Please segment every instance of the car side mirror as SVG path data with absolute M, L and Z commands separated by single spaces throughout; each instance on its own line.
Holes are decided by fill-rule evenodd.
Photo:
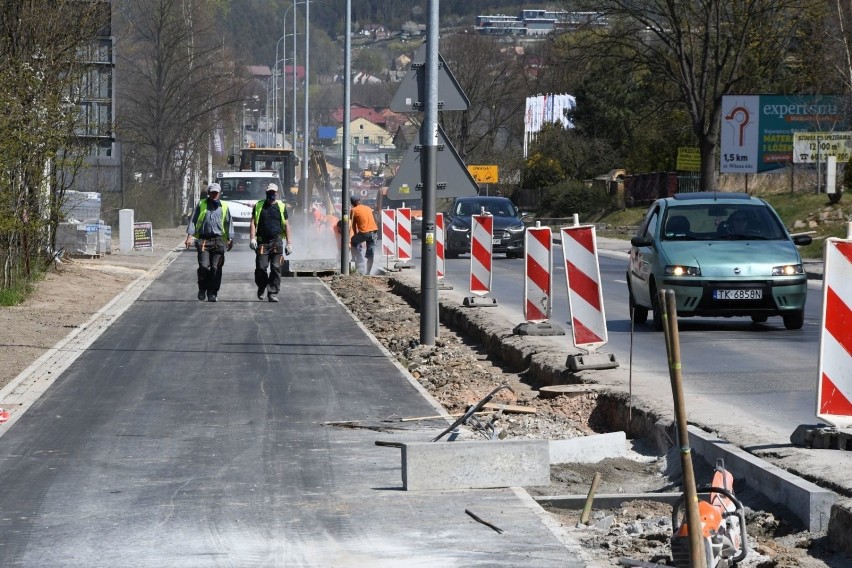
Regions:
M 630 241 L 632 246 L 639 247 L 647 247 L 653 245 L 653 238 L 646 236 L 634 236 Z
M 799 234 L 801 235 L 796 235 L 792 237 L 794 244 L 798 246 L 806 246 L 811 244 L 813 239 L 810 235 Z

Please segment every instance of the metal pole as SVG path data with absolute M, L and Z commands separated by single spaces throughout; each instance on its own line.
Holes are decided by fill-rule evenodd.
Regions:
M 342 138 L 343 150 L 342 154 L 343 170 L 341 201 L 341 217 L 342 221 L 341 234 L 341 257 L 340 274 L 344 276 L 349 274 L 350 259 L 349 248 L 349 228 L 350 222 L 348 213 L 350 193 L 350 149 L 349 145 L 351 110 L 351 83 L 350 79 L 351 73 L 351 0 L 346 0 L 344 56 L 344 106 Z
M 303 149 L 302 174 L 304 183 L 303 208 L 306 219 L 309 208 L 309 173 L 308 164 L 310 147 L 309 103 L 309 25 L 310 1 L 306 0 L 305 5 L 305 55 L 304 62 L 305 76 L 304 99 L 303 136 Z
M 424 345 L 434 345 L 437 332 L 438 318 L 436 259 L 435 234 L 436 230 L 437 157 L 438 137 L 438 52 L 439 30 L 439 0 L 429 0 L 427 30 L 425 68 L 426 101 L 423 124 L 419 134 L 422 148 L 421 159 L 421 178 L 423 182 L 422 198 L 423 206 L 423 221 L 421 231 L 421 297 L 420 342 Z
M 816 136 L 817 144 L 817 194 L 821 194 L 821 140 L 819 135 Z
M 291 127 L 292 131 L 292 148 L 295 156 L 297 145 L 297 98 L 296 94 L 297 90 L 297 13 L 296 2 L 292 4 L 293 10 L 293 42 L 292 46 L 293 56 L 292 83 L 293 81 L 293 98 L 292 121 Z

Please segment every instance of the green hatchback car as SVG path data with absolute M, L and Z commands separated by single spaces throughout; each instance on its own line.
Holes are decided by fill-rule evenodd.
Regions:
M 651 205 L 636 235 L 632 238 L 627 277 L 631 317 L 635 323 L 644 323 L 652 311 L 654 329 L 662 330 L 662 317 L 657 290 L 670 289 L 675 292 L 678 316 L 749 317 L 756 323 L 764 323 L 771 316 L 781 316 L 786 329 L 799 329 L 803 326 L 807 279 L 797 246 L 810 244 L 812 237 L 805 235 L 791 236 L 772 207 L 763 200 L 744 193 L 699 192 L 680 194 L 658 200 Z

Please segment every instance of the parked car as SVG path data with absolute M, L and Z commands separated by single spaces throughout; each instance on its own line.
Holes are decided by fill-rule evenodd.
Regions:
M 524 247 L 525 228 L 521 215 L 510 199 L 503 197 L 477 196 L 473 197 L 459 197 L 454 199 L 445 214 L 445 258 L 456 258 L 461 254 L 470 253 L 471 215 L 478 214 L 483 210 L 494 216 L 492 253 L 506 253 L 507 258 L 523 257 Z
M 679 194 L 658 200 L 651 205 L 637 233 L 632 239 L 627 276 L 629 300 L 633 322 L 642 324 L 653 311 L 653 328 L 662 330 L 662 317 L 658 295 L 660 289 L 671 289 L 675 292 L 678 316 L 747 316 L 757 323 L 762 323 L 772 316 L 781 316 L 786 329 L 799 329 L 803 326 L 807 279 L 797 246 L 810 244 L 812 237 L 805 235 L 791 236 L 772 207 L 763 200 L 744 193 L 699 192 Z

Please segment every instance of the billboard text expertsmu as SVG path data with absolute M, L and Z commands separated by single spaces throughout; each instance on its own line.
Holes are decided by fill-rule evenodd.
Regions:
M 845 124 L 841 97 L 832 96 L 736 95 L 725 95 L 722 100 L 720 155 L 720 173 L 761 173 L 778 169 L 793 161 L 793 136 L 795 132 L 828 132 L 843 128 Z

